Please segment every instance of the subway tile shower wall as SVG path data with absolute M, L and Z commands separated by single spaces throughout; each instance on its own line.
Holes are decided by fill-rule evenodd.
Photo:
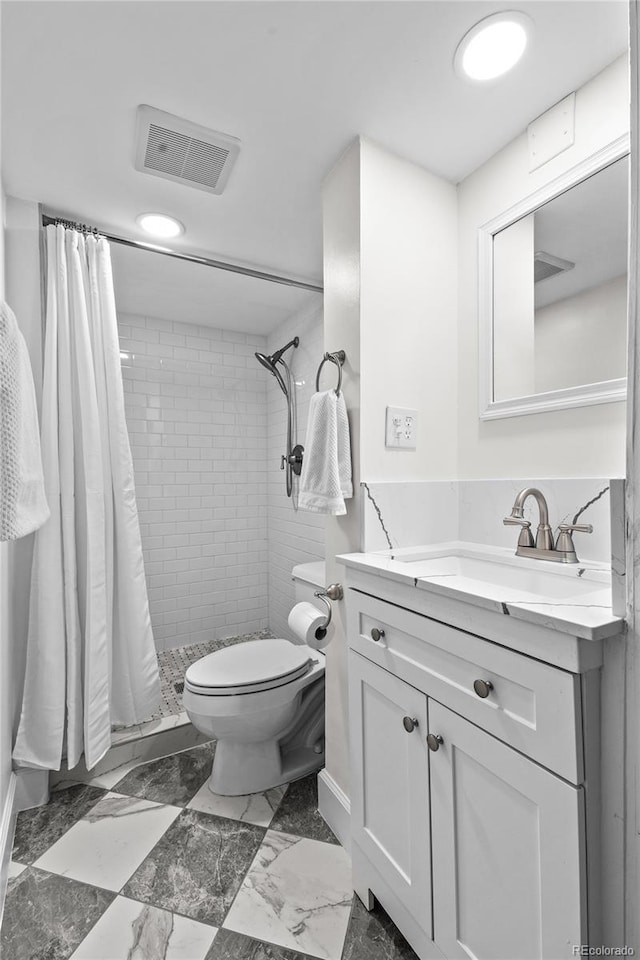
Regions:
M 269 624 L 272 634 L 292 639 L 286 620 L 295 601 L 294 586 L 291 579 L 291 570 L 296 564 L 325 559 L 325 517 L 304 511 L 295 512 L 286 494 L 284 474 L 280 469 L 280 457 L 286 446 L 286 400 L 274 378 L 265 373 L 265 378 L 268 382 L 268 458 L 267 467 L 269 546 Z M 269 337 L 267 350 L 270 355 L 297 334 L 300 338 L 299 348 L 287 352 L 286 357 L 292 368 L 297 404 L 297 441 L 304 446 L 310 397 L 315 390 L 315 376 L 324 351 L 322 303 L 319 297 L 318 302 L 284 321 Z M 335 381 L 335 368 L 324 373 L 321 389 L 325 389 Z
M 157 650 L 256 631 L 267 627 L 267 375 L 261 377 L 253 352 L 266 350 L 266 338 L 139 316 L 122 314 L 119 325 L 126 414 L 131 444 L 152 622 Z

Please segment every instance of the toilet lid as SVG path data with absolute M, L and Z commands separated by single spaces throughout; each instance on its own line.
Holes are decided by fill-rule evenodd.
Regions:
M 255 692 L 276 687 L 292 681 L 306 674 L 313 663 L 310 647 L 297 646 L 284 639 L 263 639 L 240 643 L 213 652 L 190 666 L 185 673 L 185 686 L 196 693 L 213 695 Z

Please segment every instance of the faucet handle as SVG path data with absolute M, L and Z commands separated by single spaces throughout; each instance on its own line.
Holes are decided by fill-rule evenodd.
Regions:
M 530 521 L 512 516 L 503 518 L 503 525 L 516 525 L 522 527 L 518 541 L 518 546 L 530 547 L 534 547 L 534 540 L 530 529 L 531 525 Z
M 590 524 L 567 524 L 561 523 L 558 528 L 561 534 L 563 533 L 567 533 L 571 531 L 589 533 L 589 534 L 593 532 L 593 526 Z
M 558 528 L 559 532 L 555 550 L 560 553 L 565 554 L 565 562 L 578 562 L 572 537 L 573 532 L 593 533 L 593 528 L 591 524 L 586 524 L 585 525 L 560 523 Z

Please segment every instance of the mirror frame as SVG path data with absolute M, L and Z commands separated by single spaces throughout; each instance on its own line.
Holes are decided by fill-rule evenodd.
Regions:
M 630 153 L 630 136 L 625 134 L 543 186 L 479 228 L 478 237 L 478 256 L 479 410 L 480 420 L 490 420 L 603 403 L 626 400 L 626 377 L 550 391 L 537 394 L 501 400 L 494 400 L 493 324 L 494 268 L 493 238 L 496 234 L 549 201 Z

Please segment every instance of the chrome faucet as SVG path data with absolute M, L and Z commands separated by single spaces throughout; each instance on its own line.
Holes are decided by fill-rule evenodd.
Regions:
M 554 547 L 553 535 L 548 518 L 548 505 L 542 492 L 536 488 L 526 487 L 517 494 L 510 516 L 503 519 L 504 525 L 519 525 L 521 529 L 515 555 L 566 563 L 578 563 L 572 536 L 573 531 L 591 533 L 593 529 L 592 525 L 560 524 L 557 542 Z M 531 523 L 524 518 L 524 504 L 531 495 L 535 498 L 539 511 L 539 522 L 536 535 L 535 544 L 531 531 Z

